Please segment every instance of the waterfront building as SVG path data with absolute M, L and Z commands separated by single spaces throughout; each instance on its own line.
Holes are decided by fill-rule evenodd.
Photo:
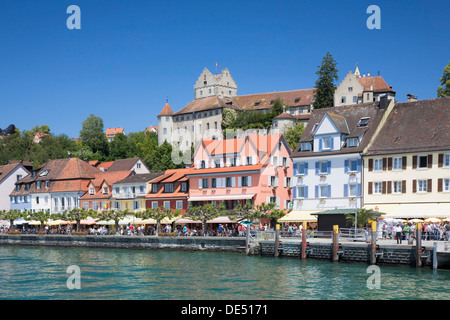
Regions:
M 364 206 L 385 213 L 385 217 L 402 218 L 450 217 L 450 97 L 400 103 L 396 103 L 383 126 L 364 156 Z
M 334 106 L 348 105 L 366 103 L 375 101 L 379 101 L 381 97 L 385 97 L 389 100 L 395 100 L 395 91 L 386 82 L 381 76 L 373 76 L 369 73 L 361 75 L 358 65 L 357 64 L 353 73 L 351 70 L 337 87 L 334 96 Z
M 189 185 L 187 174 L 193 171 L 193 168 L 188 168 L 184 169 L 176 169 L 166 170 L 164 174 L 150 181 L 151 187 L 150 191 L 146 194 L 146 207 L 149 208 L 163 207 L 174 210 L 179 209 L 181 214 L 185 213 L 188 207 Z
M 79 197 L 83 195 L 88 189 L 88 184 L 100 171 L 85 161 L 75 158 L 68 158 L 66 159 L 49 160 L 38 168 L 32 170 L 30 174 L 26 176 L 17 182 L 15 190 L 10 195 L 10 197 L 26 197 L 31 204 L 30 210 L 34 212 L 39 211 L 48 211 L 52 213 L 57 213 L 76 208 L 79 208 Z
M 112 184 L 111 210 L 128 210 L 131 212 L 141 211 L 146 209 L 145 197 L 150 190 L 150 181 L 164 174 L 164 172 L 159 172 L 155 173 L 133 174 Z
M 10 197 L 10 195 L 17 188 L 16 183 L 22 179 L 23 177 L 27 176 L 32 168 L 32 164 L 28 162 L 24 161 L 9 161 L 6 165 L 0 166 L 0 210 L 4 210 L 7 211 L 11 209 L 20 210 L 22 211 L 28 209 L 30 205 L 30 200 L 28 196 L 19 195 Z
M 129 176 L 133 174 L 133 171 L 130 170 L 126 171 L 121 171 L 101 172 L 95 176 L 95 178 L 90 181 L 87 187 L 88 191 L 83 195 L 79 199 L 80 203 L 80 207 L 89 210 L 91 209 L 100 212 L 111 209 L 112 185 L 117 182 L 124 179 Z
M 276 203 L 276 207 L 283 210 L 289 209 L 291 194 L 291 186 L 292 168 L 290 156 L 291 152 L 289 147 L 284 138 L 281 134 L 272 134 L 266 135 L 247 133 L 244 136 L 232 139 L 220 140 L 211 140 L 203 139 L 195 151 L 194 156 L 194 170 L 187 174 L 189 178 L 189 201 L 194 205 L 200 205 L 206 203 L 223 203 L 226 209 L 231 210 L 240 202 L 250 201 L 255 205 L 272 202 Z
M 301 138 L 291 157 L 293 162 L 293 212 L 301 217 L 303 212 L 307 218 L 312 213 L 334 209 L 344 209 L 355 211 L 362 207 L 362 155 L 369 146 L 379 127 L 384 121 L 394 105 L 392 100 L 383 99 L 379 101 L 355 105 L 318 109 L 314 110 Z

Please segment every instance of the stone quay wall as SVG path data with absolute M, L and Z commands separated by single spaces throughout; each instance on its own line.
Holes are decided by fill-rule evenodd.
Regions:
M 246 242 L 245 238 L 211 237 L 167 237 L 145 236 L 123 236 L 75 235 L 38 235 L 21 234 L 17 235 L 0 235 L 0 245 L 19 245 L 42 246 L 73 247 L 110 248 L 153 249 L 199 251 L 218 251 L 245 252 L 245 248 Z

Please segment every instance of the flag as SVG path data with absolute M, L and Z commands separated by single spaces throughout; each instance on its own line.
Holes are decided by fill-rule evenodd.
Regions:
M 216 67 L 220 66 L 219 65 L 218 61 L 217 63 L 216 61 Z

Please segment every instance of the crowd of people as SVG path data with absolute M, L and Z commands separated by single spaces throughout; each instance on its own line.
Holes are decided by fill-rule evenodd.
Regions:
M 401 244 L 402 240 L 409 241 L 416 237 L 416 232 L 418 224 L 415 222 L 403 222 L 405 223 L 396 222 L 390 223 L 384 222 L 381 229 L 382 233 L 382 239 L 388 239 L 397 240 L 397 243 Z M 428 223 L 426 222 L 421 224 L 421 232 L 422 240 L 443 241 L 448 241 L 450 237 L 450 222 L 444 222 Z

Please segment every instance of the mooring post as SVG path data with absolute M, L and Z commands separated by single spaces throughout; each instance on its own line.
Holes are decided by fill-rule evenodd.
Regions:
M 438 266 L 437 255 L 437 242 L 434 242 L 433 247 L 433 270 L 436 270 Z
M 422 266 L 421 255 L 421 251 L 422 233 L 421 224 L 419 221 L 416 226 L 416 267 L 420 267 Z
M 301 257 L 302 259 L 306 259 L 306 248 L 307 244 L 306 237 L 306 221 L 303 221 L 302 236 L 302 246 Z
M 274 255 L 276 257 L 280 256 L 279 255 L 278 249 L 279 245 L 279 238 L 280 226 L 277 222 L 276 227 L 275 238 L 275 242 Z
M 375 256 L 376 248 L 376 237 L 377 225 L 377 221 L 372 221 L 371 224 L 371 249 L 370 264 L 372 265 L 376 264 L 376 254 Z
M 338 261 L 339 257 L 338 256 L 338 238 L 339 226 L 337 225 L 333 225 L 333 231 L 332 235 L 333 245 L 333 255 L 332 260 L 334 261 Z

